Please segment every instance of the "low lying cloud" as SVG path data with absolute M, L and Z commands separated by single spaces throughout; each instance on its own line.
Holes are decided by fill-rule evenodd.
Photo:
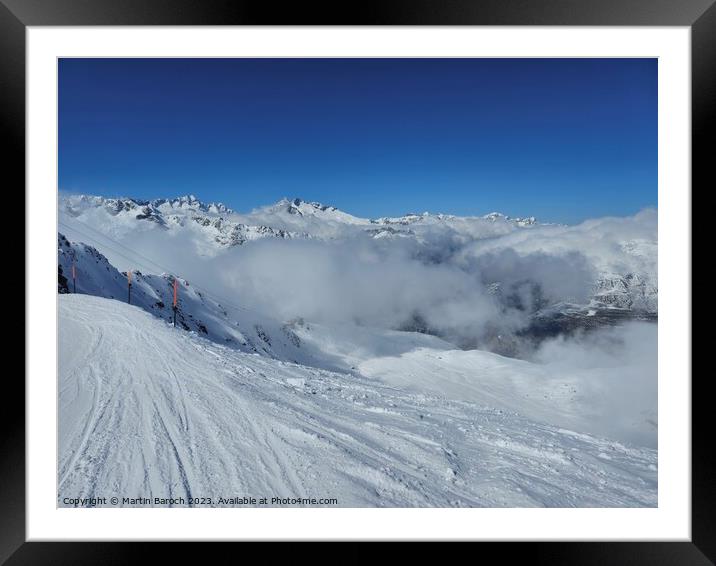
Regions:
M 303 318 L 325 322 L 351 321 L 366 325 L 390 328 L 416 328 L 436 332 L 459 343 L 479 343 L 485 334 L 514 333 L 529 323 L 530 313 L 556 302 L 587 303 L 593 294 L 595 281 L 606 270 L 656 272 L 655 254 L 637 248 L 656 239 L 656 211 L 646 211 L 632 218 L 591 220 L 577 226 L 542 226 L 518 230 L 499 223 L 491 234 L 485 222 L 480 223 L 479 235 L 468 235 L 451 225 L 436 225 L 415 232 L 414 237 L 371 238 L 364 234 L 330 240 L 289 240 L 265 239 L 236 247 L 213 259 L 205 268 L 214 275 L 214 281 L 243 302 L 280 319 Z M 625 248 L 626 241 L 638 249 Z
M 334 242 L 265 240 L 234 250 L 230 255 L 214 260 L 230 267 L 222 272 L 223 286 L 261 310 L 281 319 L 302 318 L 324 322 L 341 322 L 350 321 L 365 325 L 392 328 L 401 327 L 417 317 L 435 329 L 458 329 L 463 332 L 480 333 L 487 322 L 500 316 L 500 306 L 486 291 L 479 277 L 448 263 L 425 263 L 413 257 L 403 247 L 385 247 L 368 238 Z
M 479 273 L 484 283 L 498 282 L 507 293 L 514 293 L 519 303 L 523 308 L 530 309 L 538 303 L 552 303 L 560 301 L 583 303 L 588 300 L 592 286 L 597 277 L 597 273 L 585 256 L 580 252 L 571 250 L 564 253 L 554 254 L 538 251 L 522 255 L 510 247 L 472 257 L 463 264 L 469 266 L 470 270 Z M 534 295 L 538 288 L 539 296 Z
M 500 237 L 475 240 L 465 245 L 460 254 L 460 260 L 466 262 L 486 254 L 495 253 L 505 250 L 511 250 L 523 256 L 531 254 L 543 254 L 562 257 L 575 252 L 583 255 L 595 271 L 625 273 L 631 271 L 653 275 L 655 279 L 657 264 L 656 250 L 658 227 L 658 217 L 656 209 L 645 209 L 635 215 L 628 217 L 609 217 L 587 220 L 580 224 L 571 226 L 551 225 L 539 225 L 526 230 L 514 230 Z
M 611 438 L 617 438 L 639 445 L 657 447 L 657 390 L 658 336 L 656 323 L 632 322 L 615 327 L 606 327 L 590 333 L 582 333 L 569 337 L 561 336 L 544 342 L 534 355 L 534 360 L 545 365 L 556 375 L 564 376 L 574 384 L 580 402 L 586 409 L 585 419 L 591 424 L 592 432 Z

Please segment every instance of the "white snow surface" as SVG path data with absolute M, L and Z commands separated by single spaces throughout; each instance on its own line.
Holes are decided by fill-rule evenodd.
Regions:
M 447 506 L 496 507 L 640 507 L 657 505 L 657 452 L 550 424 L 501 407 L 505 401 L 493 387 L 493 395 L 448 390 L 439 395 L 422 387 L 406 388 L 381 377 L 394 371 L 389 351 L 369 360 L 365 354 L 354 354 L 352 360 L 373 375 L 372 379 L 351 371 L 334 371 L 301 365 L 219 344 L 193 331 L 186 332 L 136 306 L 106 298 L 80 294 L 59 296 L 59 506 L 66 497 L 87 497 L 212 498 L 212 505 L 222 506 L 218 498 L 244 497 L 336 498 L 338 506 L 439 507 Z M 409 350 L 411 357 L 428 355 L 419 348 L 430 346 L 430 356 L 438 355 L 440 340 L 404 335 L 396 348 Z M 445 352 L 453 359 L 470 353 Z
M 349 325 L 306 324 L 290 326 L 304 349 L 314 352 L 314 360 L 320 359 L 323 367 L 341 371 L 346 371 L 377 380 L 401 389 L 468 401 L 518 413 L 536 421 L 545 422 L 641 446 L 657 447 L 657 389 L 649 376 L 656 373 L 656 368 L 649 368 L 641 354 L 620 362 L 617 368 L 613 358 L 597 359 L 595 363 L 578 364 L 554 362 L 540 363 L 511 358 L 481 350 L 461 350 L 436 337 L 412 332 L 395 332 Z M 656 341 L 655 326 L 646 325 L 637 326 L 633 341 L 649 343 Z M 559 359 L 565 355 L 584 356 L 589 354 L 568 349 L 550 357 Z

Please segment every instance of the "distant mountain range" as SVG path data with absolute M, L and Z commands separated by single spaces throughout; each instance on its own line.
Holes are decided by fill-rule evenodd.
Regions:
M 260 208 L 248 214 L 239 214 L 222 203 L 203 203 L 192 194 L 170 199 L 145 200 L 129 198 L 110 198 L 86 195 L 61 196 L 60 203 L 60 212 L 83 220 L 101 210 L 118 222 L 127 222 L 135 220 L 151 222 L 165 228 L 184 226 L 192 222 L 203 228 L 220 245 L 240 245 L 248 241 L 265 237 L 295 238 L 336 237 L 340 228 L 360 228 L 375 237 L 384 237 L 390 235 L 415 235 L 414 228 L 444 225 L 458 229 L 464 221 L 497 223 L 521 227 L 537 225 L 535 217 L 515 218 L 496 212 L 477 217 L 460 217 L 452 215 L 427 213 L 369 219 L 357 217 L 326 204 L 305 201 L 299 198 L 291 199 L 284 198 L 272 205 Z

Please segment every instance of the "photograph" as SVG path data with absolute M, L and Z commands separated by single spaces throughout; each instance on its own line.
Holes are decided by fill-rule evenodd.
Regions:
M 57 508 L 658 508 L 658 317 L 659 59 L 655 57 L 285 57 L 161 58 L 58 57 L 57 62 Z

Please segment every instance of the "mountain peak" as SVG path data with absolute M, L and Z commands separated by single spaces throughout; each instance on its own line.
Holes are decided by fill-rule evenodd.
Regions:
M 284 197 L 272 206 L 268 208 L 275 210 L 285 211 L 291 214 L 303 215 L 308 214 L 315 214 L 316 212 L 339 211 L 336 207 L 324 204 L 314 201 L 307 201 L 297 197 L 290 199 Z
M 233 210 L 228 207 L 224 204 L 220 202 L 213 202 L 205 203 L 200 200 L 193 194 L 187 194 L 171 199 L 163 199 L 152 201 L 157 207 L 167 203 L 174 208 L 192 208 L 206 212 L 219 213 L 224 213 L 226 214 L 233 213 Z
M 231 214 L 235 211 L 220 202 L 214 202 L 204 203 L 193 194 L 188 194 L 172 198 L 162 198 L 149 200 L 126 197 L 109 197 L 80 194 L 64 194 L 61 198 L 65 210 L 73 215 L 79 214 L 81 210 L 94 207 L 103 207 L 113 215 L 124 213 L 141 214 L 143 218 L 150 217 L 157 218 L 168 209 L 174 210 L 181 209 L 199 211 L 204 213 L 225 214 Z
M 512 222 L 520 226 L 528 226 L 536 224 L 538 222 L 534 216 L 524 217 L 511 217 L 502 213 L 498 212 L 492 212 L 485 215 L 481 218 L 494 222 L 499 221 Z
M 187 194 L 178 197 L 173 200 L 178 201 L 184 203 L 184 202 L 189 203 L 195 203 L 199 202 L 195 195 L 191 194 Z

